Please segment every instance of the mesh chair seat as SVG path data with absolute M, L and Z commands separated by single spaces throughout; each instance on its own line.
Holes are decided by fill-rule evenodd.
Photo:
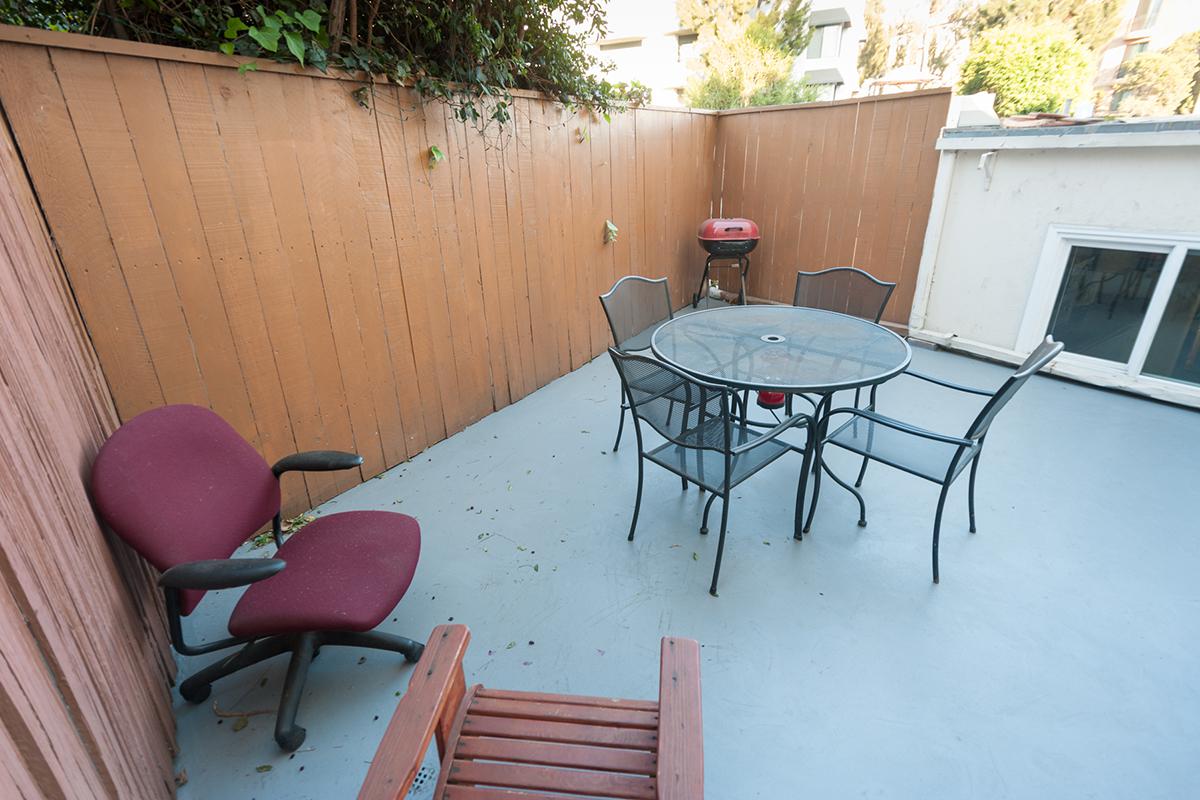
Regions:
M 688 445 L 667 442 L 646 454 L 646 458 L 670 470 L 686 477 L 691 481 L 711 492 L 721 492 L 724 480 L 724 423 L 719 417 L 685 433 L 679 438 Z M 765 437 L 755 429 L 738 424 L 731 426 L 732 444 L 736 447 L 758 439 L 766 439 L 748 450 L 732 456 L 729 486 L 734 487 L 794 448 L 788 442 L 772 437 Z
M 946 479 L 949 466 L 960 445 L 920 437 L 865 418 L 854 416 L 826 437 L 826 442 L 891 465 L 938 483 Z M 978 448 L 977 442 L 959 461 L 952 477 L 956 476 L 971 460 Z

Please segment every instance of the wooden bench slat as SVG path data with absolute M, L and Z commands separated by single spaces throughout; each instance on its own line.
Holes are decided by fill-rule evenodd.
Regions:
M 479 715 L 585 723 L 657 730 L 659 723 L 659 713 L 650 711 L 544 702 L 488 698 L 482 698 L 477 695 L 470 707 L 470 716 Z
M 623 708 L 657 712 L 660 706 L 657 701 L 637 700 L 591 696 L 530 692 L 487 688 L 481 688 L 476 695 L 481 698 L 489 698 L 566 704 Z
M 456 760 L 452 764 L 448 784 L 481 785 L 508 788 L 555 791 L 629 800 L 656 800 L 655 780 L 649 777 L 628 775 L 616 773 L 567 770 L 520 764 L 507 764 Z
M 547 721 L 516 720 L 502 717 L 468 716 L 462 727 L 462 736 L 488 736 L 536 741 L 546 741 L 648 750 L 657 750 L 658 736 L 657 732 L 640 729 L 609 727 Z
M 480 759 L 629 773 L 650 776 L 657 775 L 657 754 L 643 750 L 627 750 L 610 747 L 596 747 L 572 744 L 464 736 L 459 739 L 456 754 L 461 759 Z
M 704 797 L 703 736 L 701 710 L 700 659 L 699 644 L 693 640 L 667 637 L 661 643 L 660 692 L 660 733 L 658 778 L 659 784 L 659 800 L 693 800 Z
M 563 795 L 559 794 L 550 795 L 539 792 L 530 792 L 515 790 L 451 785 L 440 794 L 435 796 L 435 800 L 564 800 Z

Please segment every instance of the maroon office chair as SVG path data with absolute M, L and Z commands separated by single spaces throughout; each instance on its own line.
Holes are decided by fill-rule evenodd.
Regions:
M 302 744 L 307 731 L 294 723 L 309 666 L 323 645 L 375 648 L 401 653 L 409 663 L 418 661 L 424 646 L 407 638 L 371 630 L 390 614 L 411 584 L 419 556 L 421 534 L 416 520 L 404 514 L 361 510 L 321 516 L 282 542 L 279 477 L 285 472 L 353 469 L 363 462 L 359 455 L 334 451 L 314 451 L 287 456 L 272 467 L 229 424 L 207 408 L 174 404 L 146 412 L 123 424 L 102 447 L 92 468 L 92 492 L 100 515 L 121 538 L 162 573 L 172 644 L 183 655 L 199 655 L 243 644 L 242 648 L 182 681 L 179 694 L 194 704 L 206 700 L 213 681 L 285 652 L 292 653 L 276 719 L 275 738 L 282 749 L 292 752 Z M 231 637 L 200 645 L 186 643 L 180 617 L 190 615 L 208 590 L 249 585 L 227 623 Z M 229 558 L 235 550 L 271 519 L 277 551 L 274 558 Z

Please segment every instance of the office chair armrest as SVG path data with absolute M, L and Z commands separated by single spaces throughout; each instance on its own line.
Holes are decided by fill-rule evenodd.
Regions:
M 351 469 L 360 466 L 363 462 L 362 456 L 352 453 L 330 450 L 299 452 L 285 457 L 273 464 L 272 471 L 277 478 L 287 471 L 331 471 Z
M 211 590 L 245 586 L 268 578 L 280 572 L 287 565 L 282 559 L 242 558 L 238 559 L 223 559 L 201 560 L 183 563 L 170 568 L 159 577 L 158 584 L 165 588 L 203 590 Z
M 944 379 L 929 375 L 909 369 L 906 369 L 902 374 L 906 375 L 931 383 L 958 391 L 984 396 L 990 397 L 996 393 L 992 390 L 986 390 L 955 383 Z

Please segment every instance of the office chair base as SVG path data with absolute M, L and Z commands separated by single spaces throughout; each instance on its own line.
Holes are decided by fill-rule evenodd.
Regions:
M 416 663 L 420 658 L 425 645 L 405 637 L 379 632 L 322 631 L 278 635 L 252 641 L 236 652 L 205 667 L 181 683 L 179 689 L 181 696 L 190 703 L 197 704 L 206 701 L 211 694 L 213 682 L 262 661 L 290 651 L 291 655 L 276 717 L 275 740 L 284 752 L 292 752 L 301 746 L 306 736 L 306 729 L 295 723 L 310 664 L 322 647 L 326 645 L 377 649 L 401 654 L 407 663 Z

